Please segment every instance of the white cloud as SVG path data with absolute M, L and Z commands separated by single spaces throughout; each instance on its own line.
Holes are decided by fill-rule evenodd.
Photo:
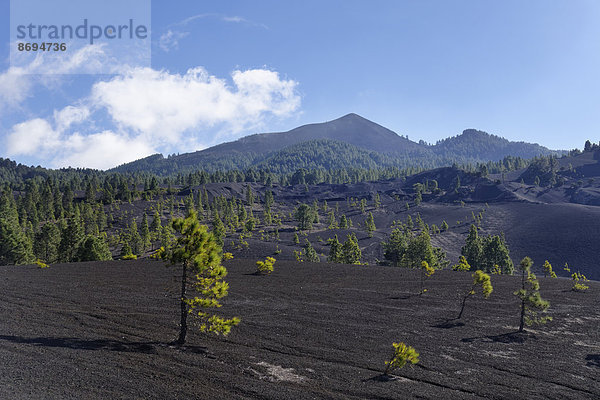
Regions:
M 62 131 L 68 128 L 73 124 L 84 122 L 88 118 L 90 114 L 89 108 L 85 106 L 78 107 L 72 106 L 68 106 L 63 109 L 59 111 L 54 111 L 54 119 L 57 125 L 57 130 Z
M 87 167 L 105 169 L 158 152 L 191 152 L 217 143 L 217 138 L 223 135 L 232 137 L 244 130 L 261 126 L 267 117 L 285 117 L 297 111 L 300 106 L 300 97 L 296 90 L 298 83 L 288 79 L 282 79 L 277 72 L 264 69 L 234 71 L 231 76 L 232 85 L 226 80 L 210 75 L 202 66 L 188 70 L 185 74 L 177 74 L 145 68 L 132 69 L 105 81 L 96 82 L 92 87 L 90 96 L 53 113 L 48 119 L 36 118 L 14 125 L 4 141 L 5 151 L 9 157 L 20 156 L 36 157 L 51 167 Z M 106 111 L 114 124 L 112 128 L 95 129 L 95 113 Z
M 53 158 L 52 163 L 53 167 L 82 167 L 100 169 L 108 169 L 112 167 L 156 153 L 154 149 L 140 137 L 135 138 L 131 138 L 124 134 L 119 134 L 108 130 L 102 132 L 89 135 L 83 135 L 76 133 L 66 137 L 62 143 L 65 147 L 63 153 Z
M 139 68 L 104 82 L 98 82 L 93 86 L 91 98 L 94 106 L 106 108 L 117 125 L 145 135 L 155 144 L 175 146 L 182 141 L 183 134 L 194 136 L 200 143 L 209 144 L 214 142 L 214 136 L 204 136 L 198 132 L 223 124 L 223 130 L 232 135 L 251 127 L 257 126 L 269 115 L 284 117 L 298 109 L 300 105 L 300 98 L 296 91 L 297 81 L 281 79 L 277 72 L 265 70 L 234 71 L 232 77 L 235 87 L 230 87 L 225 80 L 211 75 L 203 68 L 198 67 L 189 70 L 183 75 L 145 68 Z
M 59 133 L 53 129 L 49 122 L 44 119 L 36 118 L 15 125 L 6 138 L 6 150 L 9 156 L 18 155 L 25 155 L 30 156 L 34 155 L 41 156 L 46 156 L 58 148 L 60 144 L 59 139 Z
M 78 132 L 68 133 L 64 131 L 71 123 L 82 122 L 89 112 L 86 108 L 79 108 L 68 106 L 62 110 L 54 112 L 55 128 L 46 119 L 36 118 L 15 125 L 5 139 L 5 146 L 9 156 L 21 155 L 28 156 L 33 156 L 47 161 L 47 166 L 54 168 L 67 167 L 80 167 L 104 169 L 147 156 L 156 152 L 141 136 L 131 137 L 125 133 L 116 133 L 109 130 L 85 135 Z

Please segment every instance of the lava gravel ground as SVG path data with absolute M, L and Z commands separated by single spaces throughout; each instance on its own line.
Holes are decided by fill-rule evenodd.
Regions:
M 0 399 L 392 399 L 415 398 L 444 399 L 600 399 L 600 282 L 591 282 L 588 292 L 572 292 L 570 280 L 540 278 L 542 296 L 550 301 L 552 322 L 517 334 L 519 303 L 511 293 L 518 287 L 519 277 L 493 276 L 494 291 L 490 299 L 470 298 L 462 321 L 452 321 L 459 311 L 458 293 L 467 291 L 470 285 L 470 273 L 439 271 L 426 283 L 427 292 L 419 297 L 419 271 L 387 267 L 300 263 L 279 260 L 270 276 L 254 276 L 254 261 L 237 259 L 227 262 L 230 293 L 219 312 L 226 316 L 239 316 L 242 321 L 228 337 L 207 337 L 192 329 L 185 347 L 176 347 L 169 344 L 177 336 L 178 310 L 176 269 L 155 261 L 122 261 L 53 265 L 49 270 L 28 266 L 0 267 Z M 393 380 L 381 375 L 394 343 L 402 340 L 420 351 L 420 364 L 397 371 Z

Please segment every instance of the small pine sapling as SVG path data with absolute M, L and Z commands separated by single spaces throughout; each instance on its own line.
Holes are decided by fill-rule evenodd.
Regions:
M 49 265 L 48 265 L 39 259 L 37 259 L 34 264 L 36 264 L 40 269 L 49 268 Z
M 276 260 L 276 259 L 272 257 L 268 257 L 263 261 L 258 261 L 256 262 L 257 270 L 257 274 L 270 274 L 274 269 L 274 264 Z
M 463 314 L 467 299 L 472 296 L 476 295 L 476 288 L 481 285 L 481 293 L 486 300 L 491 294 L 493 290 L 493 287 L 491 283 L 491 279 L 489 275 L 480 270 L 476 270 L 472 275 L 473 280 L 471 288 L 466 293 L 463 297 L 462 302 L 461 309 L 457 318 L 455 319 L 461 319 Z
M 304 260 L 302 258 L 303 254 L 302 251 L 294 250 L 294 255 L 297 262 L 303 262 Z
M 426 262 L 428 261 L 422 261 L 421 264 L 420 285 L 420 295 L 425 293 L 428 290 L 424 288 L 424 281 L 432 276 L 435 272 L 433 268 L 428 265 L 430 264 Z
M 449 228 L 449 226 L 445 220 L 442 223 L 441 227 L 442 231 L 447 231 Z
M 588 281 L 588 280 L 585 275 L 584 275 L 579 272 L 576 272 L 571 275 L 573 282 L 572 290 L 580 292 L 585 291 L 590 287 L 584 283 Z
M 209 232 L 207 227 L 199 223 L 196 213 L 192 210 L 186 219 L 180 218 L 173 220 L 172 224 L 175 231 L 180 235 L 174 245 L 161 253 L 161 258 L 168 260 L 171 264 L 181 266 L 180 329 L 176 344 L 181 345 L 185 343 L 188 327 L 187 316 L 192 315 L 198 319 L 200 332 L 228 335 L 233 326 L 239 324 L 240 319 L 236 317 L 226 319 L 210 313 L 209 309 L 222 307 L 219 300 L 228 295 L 228 284 L 224 280 L 227 274 L 227 269 L 220 264 L 223 258 L 222 248 L 214 232 Z M 188 291 L 194 289 L 196 296 L 192 297 Z
M 544 273 L 544 277 L 550 276 L 552 278 L 557 278 L 557 276 L 548 260 L 545 260 L 543 267 Z
M 394 350 L 393 355 L 389 361 L 385 361 L 386 367 L 383 374 L 388 375 L 393 369 L 401 369 L 408 363 L 413 365 L 419 363 L 419 354 L 413 347 L 409 346 L 402 342 L 398 343 L 392 343 Z
M 492 274 L 495 275 L 500 275 L 502 274 L 502 270 L 500 266 L 497 264 L 495 264 L 491 271 Z
M 539 291 L 539 283 L 535 275 L 531 271 L 531 267 L 534 263 L 529 257 L 525 257 L 521 262 L 519 267 L 522 273 L 522 283 L 521 288 L 513 293 L 516 296 L 521 300 L 521 306 L 519 332 L 523 332 L 525 323 L 528 327 L 534 324 L 544 324 L 552 319 L 552 317 L 544 316 L 539 316 L 539 313 L 545 313 L 550 306 L 549 302 L 541 298 Z
M 452 270 L 457 271 L 468 271 L 472 268 L 471 267 L 464 256 L 460 256 L 460 258 L 458 264 L 454 265 L 452 268 Z
M 564 268 L 563 266 L 563 270 L 570 273 L 571 271 L 570 267 L 569 267 L 568 263 L 565 263 Z

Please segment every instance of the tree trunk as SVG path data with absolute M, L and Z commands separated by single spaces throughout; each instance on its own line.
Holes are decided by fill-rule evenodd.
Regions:
M 187 314 L 188 316 L 186 299 L 187 277 L 187 261 L 183 262 L 182 275 L 182 281 L 180 303 L 180 309 L 181 315 L 179 336 L 176 342 L 179 345 L 183 345 L 185 342 L 187 331 Z
M 522 298 L 521 307 L 520 321 L 519 332 L 523 332 L 524 328 L 525 307 L 525 300 L 526 299 Z M 525 270 L 523 270 L 522 273 L 522 289 L 525 290 Z M 527 295 L 526 291 L 523 296 Z
M 526 301 L 522 300 L 521 307 L 521 312 L 520 321 L 519 332 L 523 332 L 524 328 L 525 307 L 525 302 Z
M 457 320 L 461 319 L 463 312 L 465 307 L 466 301 L 470 295 L 468 293 L 463 299 L 461 309 L 457 318 L 456 318 Z

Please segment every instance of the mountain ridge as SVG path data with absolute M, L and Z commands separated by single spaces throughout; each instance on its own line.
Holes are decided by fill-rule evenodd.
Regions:
M 145 171 L 164 174 L 202 169 L 211 171 L 237 169 L 258 168 L 281 151 L 287 150 L 288 159 L 283 160 L 289 171 L 295 168 L 293 160 L 298 157 L 290 149 L 303 153 L 303 164 L 313 164 L 315 168 L 327 168 L 325 163 L 314 163 L 307 161 L 302 144 L 321 140 L 331 146 L 333 142 L 344 142 L 352 147 L 343 146 L 341 159 L 352 159 L 352 153 L 359 151 L 375 152 L 388 158 L 396 158 L 399 162 L 390 162 L 385 165 L 409 166 L 413 163 L 432 167 L 449 165 L 454 162 L 469 163 L 496 161 L 508 156 L 527 158 L 543 155 L 560 155 L 562 151 L 554 151 L 535 143 L 513 142 L 499 136 L 475 129 L 467 129 L 461 134 L 438 141 L 435 145 L 414 142 L 389 129 L 356 114 L 351 113 L 330 121 L 303 125 L 285 132 L 258 133 L 202 150 L 164 158 L 161 154 L 155 154 L 114 168 L 108 171 L 125 172 Z

